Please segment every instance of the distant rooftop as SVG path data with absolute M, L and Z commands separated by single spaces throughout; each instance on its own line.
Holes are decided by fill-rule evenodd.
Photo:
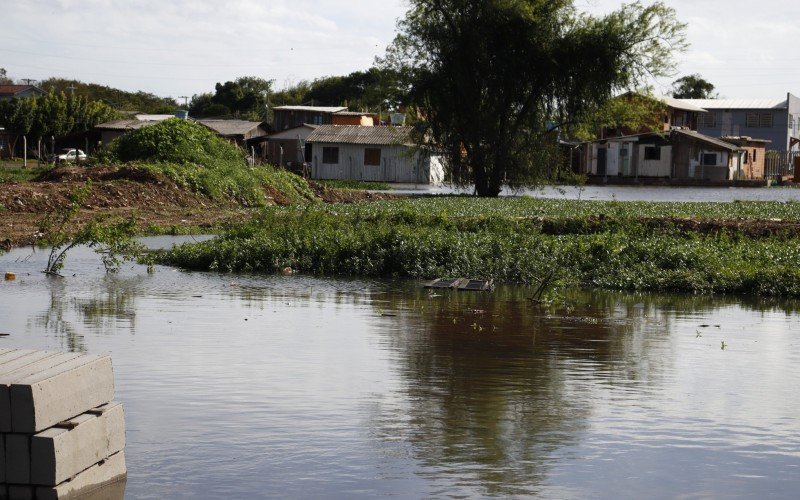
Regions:
M 328 143 L 336 143 L 370 145 L 385 145 L 412 144 L 411 134 L 413 127 L 368 126 L 350 125 L 319 125 L 307 138 L 307 142 Z
M 687 100 L 676 99 L 669 96 L 664 96 L 660 99 L 669 106 L 673 108 L 682 110 L 686 111 L 699 112 L 707 112 L 707 110 L 700 106 L 690 102 Z
M 33 89 L 42 94 L 46 93 L 41 89 L 33 85 L 17 85 L 13 84 L 11 85 L 0 85 L 0 96 L 5 96 L 7 97 L 16 95 L 29 89 Z
M 224 136 L 245 135 L 263 124 L 259 122 L 232 119 L 230 120 L 214 119 L 202 119 L 197 122 L 211 129 L 217 133 Z
M 280 106 L 273 107 L 273 110 L 282 111 L 306 111 L 310 112 L 331 113 L 336 113 L 344 111 L 348 111 L 346 107 L 314 106 L 290 105 Z
M 677 99 L 677 101 L 691 105 L 698 106 L 707 110 L 714 109 L 786 109 L 788 106 L 787 99 L 782 99 Z

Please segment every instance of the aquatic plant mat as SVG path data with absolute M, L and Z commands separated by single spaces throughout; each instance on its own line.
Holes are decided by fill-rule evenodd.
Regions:
M 161 257 L 164 263 L 199 270 L 271 272 L 288 267 L 300 272 L 326 275 L 391 276 L 429 279 L 440 276 L 467 276 L 499 282 L 537 284 L 554 272 L 559 284 L 615 289 L 758 294 L 800 297 L 800 202 L 661 203 L 447 197 L 441 198 L 394 200 L 367 204 L 269 208 L 250 223 L 229 232 L 218 240 L 179 247 Z

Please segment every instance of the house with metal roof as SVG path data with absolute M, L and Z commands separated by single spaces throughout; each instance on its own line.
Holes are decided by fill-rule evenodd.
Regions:
M 586 144 L 583 150 L 583 171 L 590 176 L 624 178 L 641 178 L 704 181 L 720 181 L 757 178 L 764 173 L 753 168 L 752 162 L 764 157 L 764 142 L 743 141 L 741 146 L 734 140 L 728 141 L 712 137 L 690 130 L 677 128 L 667 132 L 654 132 L 597 140 Z
M 265 126 L 262 122 L 233 119 L 224 120 L 222 119 L 201 119 L 196 122 L 213 131 L 219 136 L 233 143 L 243 147 L 254 141 L 258 142 L 266 137 L 268 132 Z
M 311 146 L 307 141 L 309 135 L 319 126 L 317 125 L 304 124 L 304 125 L 279 132 L 269 135 L 266 139 L 265 159 L 268 163 L 286 168 L 299 174 L 304 174 L 303 167 L 311 163 L 312 159 L 312 151 Z
M 703 134 L 716 137 L 729 136 L 746 136 L 769 140 L 768 150 L 784 152 L 800 150 L 800 99 L 788 92 L 785 98 L 771 99 L 677 99 L 677 101 L 699 107 L 706 110 L 698 124 L 697 131 Z
M 418 147 L 414 142 L 412 136 L 413 127 L 399 127 L 343 125 L 321 125 L 311 132 L 306 140 L 311 146 L 311 162 L 310 175 L 312 179 L 348 179 L 366 181 L 424 184 L 438 184 L 444 181 L 444 171 L 441 159 L 425 148 Z
M 301 126 L 305 124 L 324 125 L 333 123 L 333 115 L 338 112 L 348 111 L 346 107 L 339 106 L 335 107 L 325 106 L 309 106 L 287 105 L 272 107 L 273 117 L 273 129 L 276 131 L 282 131 Z
M 5 101 L 17 98 L 27 98 L 47 95 L 45 91 L 33 85 L 0 85 L 0 101 Z

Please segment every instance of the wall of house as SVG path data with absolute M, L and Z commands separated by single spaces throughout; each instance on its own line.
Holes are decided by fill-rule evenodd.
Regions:
M 292 128 L 299 127 L 306 123 L 320 125 L 332 123 L 332 113 L 315 112 L 298 110 L 273 110 L 273 123 L 275 131 L 281 131 Z
M 713 127 L 704 118 L 700 118 L 697 130 L 699 133 L 713 137 L 730 136 L 748 136 L 753 138 L 770 140 L 772 142 L 766 145 L 768 150 L 787 151 L 790 130 L 787 109 L 738 109 L 731 110 L 709 109 L 709 115 L 713 115 Z M 767 113 L 772 115 L 772 127 L 746 127 L 746 118 L 748 113 Z M 795 115 L 800 117 L 800 102 Z
M 367 145 L 312 143 L 312 160 L 311 179 L 349 179 L 367 181 L 406 183 L 439 183 L 443 181 L 444 173 L 440 159 L 420 152 L 413 152 L 409 147 L 400 145 Z M 365 148 L 381 148 L 380 165 L 364 165 Z M 323 147 L 339 147 L 338 163 L 334 164 L 323 163 Z
M 332 117 L 332 124 L 337 125 L 349 125 L 370 126 L 374 126 L 374 120 L 372 116 L 366 115 L 338 115 L 334 114 Z
M 672 146 L 664 145 L 659 145 L 655 143 L 651 143 L 641 142 L 635 149 L 636 160 L 638 168 L 637 176 L 648 177 L 670 177 L 672 174 Z M 660 147 L 660 160 L 645 159 L 645 149 L 648 147 Z
M 123 135 L 129 131 L 127 130 L 101 130 L 100 133 L 101 137 L 101 141 L 104 146 L 108 144 L 115 139 Z
M 788 132 L 791 138 L 792 137 L 800 140 L 800 99 L 788 92 L 787 96 L 788 104 L 788 117 L 790 121 L 788 128 Z M 792 141 L 796 143 L 791 148 L 792 151 L 800 151 L 800 142 Z

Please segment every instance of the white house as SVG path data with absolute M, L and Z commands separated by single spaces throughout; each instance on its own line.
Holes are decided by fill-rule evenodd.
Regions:
M 308 137 L 306 142 L 311 145 L 311 179 L 345 179 L 402 183 L 437 184 L 444 181 L 444 171 L 440 158 L 432 155 L 426 150 L 415 145 L 411 137 L 412 127 L 401 127 L 342 125 L 319 125 Z

